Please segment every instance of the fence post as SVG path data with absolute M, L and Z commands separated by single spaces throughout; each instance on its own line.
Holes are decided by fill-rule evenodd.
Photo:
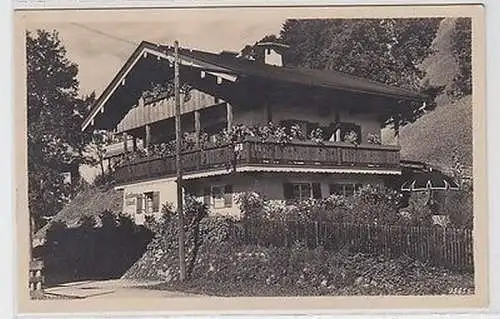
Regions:
M 39 297 L 43 295 L 44 291 L 44 277 L 42 273 L 44 266 L 43 262 L 39 260 L 32 260 L 29 264 L 29 281 L 30 295 L 33 299 L 33 297 Z
M 295 238 L 294 242 L 300 241 L 299 240 L 299 227 L 297 219 L 295 222 Z
M 318 248 L 319 246 L 319 232 L 318 221 L 315 221 L 315 241 L 316 247 L 314 248 Z

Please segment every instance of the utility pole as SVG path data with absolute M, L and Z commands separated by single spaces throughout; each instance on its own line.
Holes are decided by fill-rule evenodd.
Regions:
M 175 118 L 176 140 L 176 164 L 177 186 L 177 212 L 179 220 L 179 242 L 180 280 L 181 282 L 185 281 L 186 277 L 185 250 L 185 237 L 184 226 L 183 203 L 182 178 L 181 161 L 181 119 L 180 96 L 179 64 L 178 45 L 178 41 L 174 41 L 174 48 L 175 62 L 174 67 L 174 84 L 175 106 Z

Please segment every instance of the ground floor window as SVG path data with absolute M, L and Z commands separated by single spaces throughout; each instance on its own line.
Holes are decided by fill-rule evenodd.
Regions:
M 137 206 L 136 213 L 138 214 L 145 213 L 147 214 L 158 213 L 160 209 L 159 200 L 159 192 L 155 191 L 157 192 L 147 192 L 140 194 L 137 195 Z
M 227 208 L 233 206 L 233 192 L 232 185 L 213 185 L 204 189 L 204 203 L 209 207 L 217 209 L 218 208 Z
M 321 187 L 320 183 L 312 183 L 307 182 L 303 183 L 284 183 L 283 187 L 284 189 L 284 196 L 286 200 L 302 200 L 309 199 L 313 198 L 318 199 L 322 198 Z
M 347 196 L 351 196 L 361 188 L 362 184 L 358 183 L 333 183 L 335 184 L 330 184 L 330 194 L 333 195 L 333 194 Z

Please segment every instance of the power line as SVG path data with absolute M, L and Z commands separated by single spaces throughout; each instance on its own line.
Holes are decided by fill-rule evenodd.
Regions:
M 113 35 L 112 35 L 96 29 L 94 29 L 85 25 L 78 23 L 72 22 L 71 24 L 87 30 L 88 31 L 116 40 L 122 42 L 136 46 L 140 44 L 139 43 L 129 40 Z

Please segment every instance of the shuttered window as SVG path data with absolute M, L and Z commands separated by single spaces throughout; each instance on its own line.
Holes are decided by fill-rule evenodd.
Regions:
M 139 214 L 143 213 L 143 196 L 142 194 L 138 194 L 137 196 L 136 207 L 136 213 Z
M 213 208 L 221 208 L 225 207 L 224 192 L 223 194 L 224 187 L 220 186 L 213 186 L 212 189 L 212 198 Z
M 158 213 L 160 210 L 160 193 L 158 192 L 154 192 L 153 195 L 153 211 L 154 213 Z
M 312 183 L 312 195 L 314 199 L 320 199 L 322 198 L 321 187 L 320 183 Z
M 233 197 L 232 185 L 226 185 L 224 188 L 224 207 L 232 207 Z
M 210 207 L 211 205 L 211 191 L 210 187 L 206 187 L 208 188 L 204 188 L 203 194 L 203 198 L 204 204 Z
M 319 183 L 283 183 L 284 196 L 285 200 L 302 200 L 314 198 L 315 199 L 322 199 L 321 184 Z
M 293 199 L 293 184 L 289 183 L 284 183 L 283 186 L 284 193 L 284 197 L 286 200 L 290 200 Z
M 159 190 L 154 192 L 147 192 L 142 194 L 138 194 L 137 197 L 136 210 L 137 214 L 145 213 L 147 214 L 158 213 L 160 210 L 160 194 Z
M 216 185 L 218 186 L 213 186 L 205 188 L 203 196 L 204 196 L 204 204 L 215 209 L 220 208 L 227 208 L 233 206 L 233 189 L 232 185 Z

